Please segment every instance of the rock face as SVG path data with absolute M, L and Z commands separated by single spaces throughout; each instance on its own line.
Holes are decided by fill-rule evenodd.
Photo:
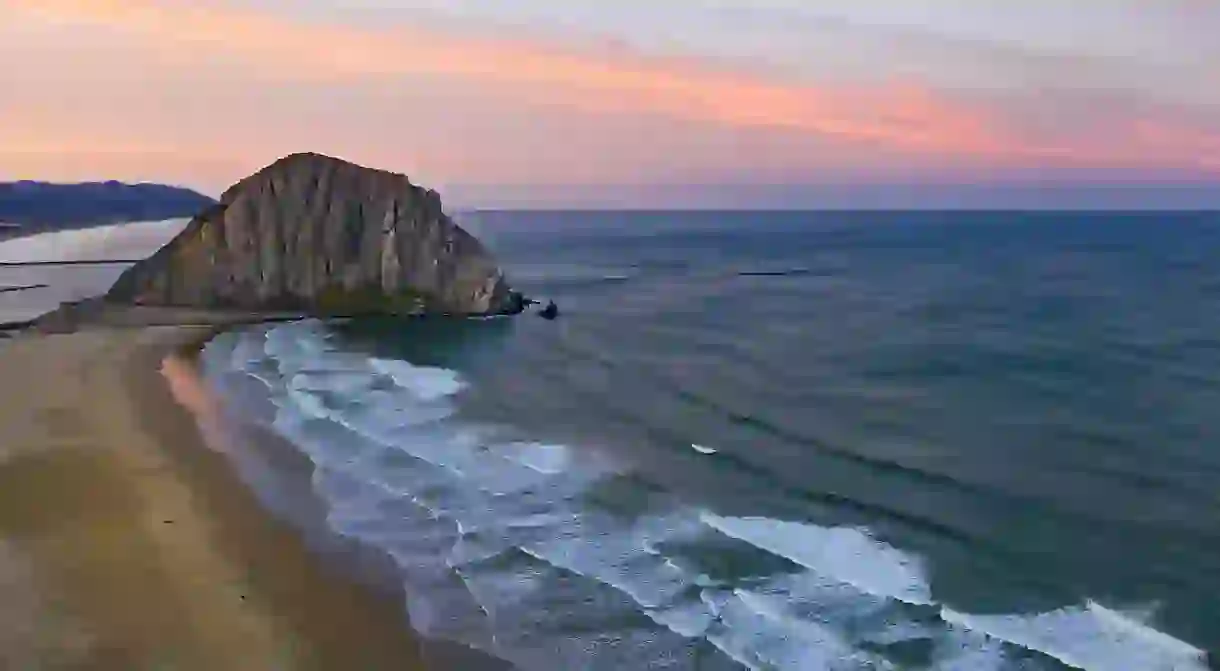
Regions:
M 216 204 L 195 217 L 179 235 L 149 258 L 129 268 L 106 294 L 106 301 L 166 306 L 253 310 L 298 310 L 316 314 L 408 313 L 485 314 L 518 311 L 521 297 L 510 290 L 502 273 L 484 245 L 445 216 L 438 193 L 412 184 L 406 176 L 363 167 L 319 154 L 294 154 L 278 161 L 231 187 Z

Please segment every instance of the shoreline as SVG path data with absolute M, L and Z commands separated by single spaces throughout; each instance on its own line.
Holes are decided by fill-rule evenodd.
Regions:
M 385 551 L 337 533 L 327 523 L 327 504 L 313 489 L 314 464 L 298 447 L 265 425 L 258 424 L 228 404 L 230 399 L 221 395 L 203 369 L 202 350 L 212 337 L 233 325 L 213 329 L 206 341 L 184 343 L 162 359 L 159 369 L 173 397 L 195 420 L 203 442 L 230 478 L 237 479 L 247 502 L 284 529 L 305 552 L 315 557 L 328 577 L 369 590 L 375 599 L 392 601 L 397 612 L 378 617 L 413 639 L 425 669 L 462 669 L 466 671 L 507 671 L 514 668 L 509 663 L 456 643 L 423 638 L 411 628 L 406 609 L 407 590 L 394 559 Z M 263 468 L 259 478 L 251 478 L 252 465 Z M 275 495 L 269 494 L 268 478 L 274 481 Z M 231 504 L 228 493 L 220 502 L 220 506 Z
M 205 391 L 196 369 L 180 368 L 176 382 L 164 367 L 185 364 L 216 331 L 216 327 L 154 327 L 143 329 L 93 329 L 62 335 L 23 334 L 0 343 L 0 379 L 22 381 L 0 390 L 0 645 L 0 667 L 13 668 L 152 669 L 428 669 L 419 640 L 409 628 L 402 595 L 371 586 L 309 548 L 306 539 L 287 523 L 264 511 L 231 464 L 204 436 L 206 394 L 189 399 L 191 384 Z M 347 560 L 357 556 L 345 547 L 339 554 Z

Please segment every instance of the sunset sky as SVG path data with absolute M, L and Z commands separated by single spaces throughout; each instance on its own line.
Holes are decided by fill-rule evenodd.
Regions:
M 0 0 L 0 179 L 163 181 L 188 185 L 212 194 L 287 152 L 316 151 L 406 173 L 466 206 L 757 206 L 1091 204 L 1220 206 L 1220 3 L 1213 0 L 842 0 L 513 0 L 500 2 L 463 0 Z

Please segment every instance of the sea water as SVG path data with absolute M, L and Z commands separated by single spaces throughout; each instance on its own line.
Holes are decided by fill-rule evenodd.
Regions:
M 425 637 L 461 643 L 526 669 L 855 669 L 1189 671 L 1208 668 L 1205 651 L 1220 646 L 1220 290 L 1220 217 L 1214 214 L 926 213 L 478 213 L 467 216 L 504 262 L 515 286 L 562 306 L 562 318 L 296 323 L 246 329 L 219 336 L 204 352 L 209 378 L 229 395 L 261 398 L 246 414 L 287 438 L 314 463 L 313 488 L 326 504 L 329 528 L 387 552 L 398 565 L 412 626 Z

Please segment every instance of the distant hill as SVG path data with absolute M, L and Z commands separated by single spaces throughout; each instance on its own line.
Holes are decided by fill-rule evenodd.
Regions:
M 20 231 L 61 229 L 127 221 L 145 221 L 192 217 L 215 203 L 214 199 L 185 188 L 155 184 L 127 184 L 114 181 L 66 184 L 21 181 L 17 182 L 0 182 L 0 222 L 18 225 Z M 11 226 L 0 227 L 0 236 L 12 234 Z

